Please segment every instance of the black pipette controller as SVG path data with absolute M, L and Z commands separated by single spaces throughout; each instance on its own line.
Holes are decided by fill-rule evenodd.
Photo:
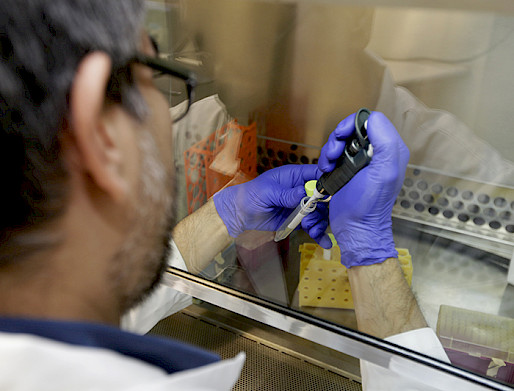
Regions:
M 371 112 L 365 108 L 361 108 L 356 114 L 354 123 L 355 129 L 353 134 L 350 138 L 346 140 L 346 144 L 342 155 L 338 160 L 336 164 L 336 168 L 332 171 L 323 174 L 317 182 L 316 189 L 321 195 L 328 195 L 332 196 L 354 177 L 356 173 L 369 164 L 373 154 L 373 149 L 368 139 L 367 130 L 367 122 Z
M 351 137 L 347 140 L 342 155 L 338 160 L 335 168 L 332 172 L 324 173 L 316 183 L 316 188 L 313 195 L 305 197 L 297 207 L 288 217 L 276 232 L 274 240 L 277 242 L 286 238 L 301 222 L 304 217 L 313 211 L 316 207 L 317 202 L 328 202 L 332 195 L 341 189 L 358 172 L 370 162 L 373 154 L 373 146 L 368 142 L 367 129 L 367 121 L 370 115 L 370 111 L 366 108 L 362 108 L 356 113 L 355 122 L 355 130 Z

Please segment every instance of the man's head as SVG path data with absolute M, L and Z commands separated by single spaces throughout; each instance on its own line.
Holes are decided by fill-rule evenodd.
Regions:
M 47 316 L 100 317 L 107 315 L 81 313 L 76 301 L 106 300 L 106 304 L 81 304 L 100 307 L 89 312 L 113 311 L 115 317 L 134 304 L 157 282 L 162 270 L 171 228 L 171 124 L 166 101 L 153 85 L 151 69 L 130 62 L 139 51 L 154 56 L 153 47 L 143 31 L 144 8 L 141 0 L 116 0 L 3 0 L 0 5 L 0 175 L 2 179 L 0 233 L 0 292 L 18 285 L 27 268 L 38 271 L 33 276 L 53 299 L 49 299 Z M 77 314 L 71 314 L 67 308 L 75 304 Z M 3 309 L 3 313 L 13 313 L 12 308 Z M 28 302 L 37 298 L 26 296 Z

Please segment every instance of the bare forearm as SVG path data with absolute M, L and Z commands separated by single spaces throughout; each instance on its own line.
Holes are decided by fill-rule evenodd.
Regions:
M 217 212 L 214 203 L 211 199 L 199 209 L 178 223 L 173 232 L 173 238 L 184 260 L 189 271 L 196 274 L 203 270 L 216 255 L 230 244 L 232 239 L 229 235 L 226 227 Z
M 391 258 L 382 263 L 368 266 L 357 266 L 349 269 L 348 273 L 351 286 L 358 326 L 359 330 L 378 337 L 383 338 L 410 330 L 428 326 L 427 325 L 414 296 L 404 277 L 397 259 Z

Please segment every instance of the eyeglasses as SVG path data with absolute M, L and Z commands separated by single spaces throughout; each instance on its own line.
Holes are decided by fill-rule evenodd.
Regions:
M 194 89 L 197 84 L 197 75 L 190 69 L 174 61 L 139 54 L 134 60 L 136 62 L 154 69 L 154 81 L 157 87 L 167 98 L 171 108 L 172 118 L 175 123 L 183 118 L 188 113 L 194 97 Z

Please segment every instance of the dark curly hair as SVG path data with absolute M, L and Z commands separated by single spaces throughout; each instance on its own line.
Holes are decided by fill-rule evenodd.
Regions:
M 74 75 L 81 60 L 88 52 L 102 51 L 108 54 L 113 62 L 113 71 L 106 93 L 107 99 L 120 104 L 137 119 L 143 119 L 145 107 L 144 102 L 132 80 L 129 61 L 137 51 L 143 26 L 144 5 L 142 0 L 0 0 L 0 154 L 0 266 L 51 243 L 41 235 L 34 234 L 42 224 L 51 222 L 61 215 L 66 207 L 67 193 L 67 174 L 61 158 L 59 134 L 68 118 L 69 92 Z

